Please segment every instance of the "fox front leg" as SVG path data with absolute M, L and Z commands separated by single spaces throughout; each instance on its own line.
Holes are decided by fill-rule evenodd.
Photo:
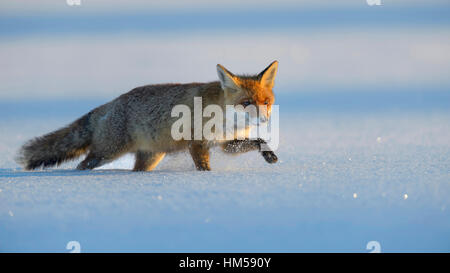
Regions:
M 209 148 L 206 143 L 200 142 L 192 142 L 189 147 L 189 150 L 196 167 L 197 170 L 204 171 L 209 171 L 211 170 L 210 165 L 210 159 Z
M 227 142 L 223 145 L 223 150 L 228 153 L 242 153 L 251 151 L 256 150 L 260 151 L 266 162 L 271 163 L 276 163 L 278 159 L 274 152 L 269 150 L 267 152 L 266 150 L 262 151 L 263 144 L 264 145 L 268 146 L 265 140 L 259 138 L 254 140 L 249 139 L 239 140 L 234 140 Z

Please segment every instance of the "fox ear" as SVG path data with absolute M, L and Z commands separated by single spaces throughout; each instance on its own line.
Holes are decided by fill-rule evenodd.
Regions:
M 222 89 L 227 89 L 235 90 L 237 89 L 237 85 L 235 81 L 235 76 L 229 71 L 224 67 L 222 65 L 218 64 L 217 67 L 217 71 L 218 75 L 221 85 Z
M 278 65 L 278 61 L 274 61 L 265 69 L 258 75 L 258 77 L 262 85 L 269 88 L 273 88 L 274 84 L 275 77 L 277 72 Z

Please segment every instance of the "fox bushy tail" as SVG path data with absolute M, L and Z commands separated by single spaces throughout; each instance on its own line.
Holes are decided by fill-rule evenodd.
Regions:
M 89 113 L 65 127 L 40 137 L 34 138 L 23 145 L 16 160 L 19 164 L 23 165 L 26 170 L 31 170 L 42 167 L 44 168 L 59 165 L 64 162 L 79 157 L 87 151 L 91 143 L 93 134 L 91 129 L 90 120 L 91 113 Z

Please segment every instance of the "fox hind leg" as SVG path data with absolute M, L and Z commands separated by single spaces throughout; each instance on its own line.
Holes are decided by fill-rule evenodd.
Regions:
M 78 164 L 77 169 L 78 170 L 91 170 L 104 164 L 105 164 L 104 160 L 99 156 L 94 155 L 96 154 L 90 153 L 89 153 L 87 157 L 81 162 Z
M 154 169 L 160 162 L 164 157 L 166 153 L 159 153 L 143 151 L 137 151 L 136 154 L 136 161 L 134 166 L 133 171 L 150 171 Z
M 103 150 L 95 149 L 91 150 L 85 159 L 81 162 L 79 164 L 77 167 L 78 170 L 91 170 L 95 168 L 99 167 L 116 159 L 127 152 L 127 150 L 125 146 L 120 149 L 117 148 L 113 149 Z

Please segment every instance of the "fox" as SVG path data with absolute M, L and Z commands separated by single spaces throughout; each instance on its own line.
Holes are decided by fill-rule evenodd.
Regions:
M 188 150 L 192 158 L 196 169 L 202 171 L 210 171 L 210 147 L 220 146 L 225 153 L 238 154 L 258 150 L 267 163 L 276 163 L 278 158 L 272 150 L 262 149 L 262 145 L 268 144 L 262 138 L 248 139 L 250 138 L 215 141 L 203 139 L 185 139 L 175 140 L 171 135 L 171 127 L 175 119 L 171 116 L 171 109 L 176 105 L 186 105 L 193 109 L 193 97 L 202 97 L 202 106 L 217 105 L 223 109 L 228 105 L 256 106 L 265 105 L 267 110 L 259 116 L 266 121 L 270 116 L 272 106 L 275 100 L 273 89 L 279 61 L 274 61 L 257 75 L 235 75 L 219 63 L 216 67 L 219 81 L 205 82 L 154 84 L 137 87 L 107 103 L 92 110 L 65 127 L 28 141 L 20 148 L 16 161 L 27 170 L 31 170 L 56 166 L 70 160 L 74 160 L 83 155 L 87 154 L 76 168 L 80 170 L 92 170 L 112 161 L 127 153 L 135 154 L 135 162 L 133 171 L 151 171 L 159 164 L 166 154 Z M 244 129 L 247 133 L 251 125 L 246 125 Z

